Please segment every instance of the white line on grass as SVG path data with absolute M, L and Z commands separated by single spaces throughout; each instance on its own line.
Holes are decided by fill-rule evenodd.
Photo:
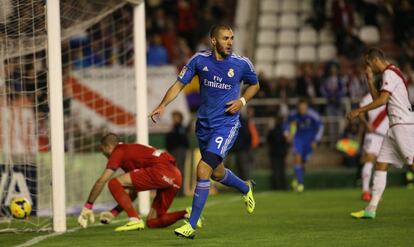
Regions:
M 49 238 L 61 235 L 66 233 L 70 233 L 75 232 L 83 228 L 79 227 L 76 227 L 61 233 L 52 233 L 45 235 L 36 237 L 23 243 L 23 244 L 15 246 L 16 247 L 26 247 L 31 246 Z M 241 200 L 240 196 L 235 196 L 231 198 L 230 199 L 218 200 L 210 202 L 207 202 L 205 207 L 209 207 L 225 203 L 233 202 L 237 200 Z M 91 225 L 90 228 L 104 226 L 101 224 L 97 224 L 95 225 Z M 117 223 L 127 220 L 125 219 L 121 220 L 115 220 L 111 222 L 113 223 Z M 267 192 L 262 192 L 257 194 L 257 196 L 260 196 L 264 194 L 267 194 Z
M 66 233 L 70 233 L 75 232 L 83 228 L 79 227 L 76 227 L 71 229 L 70 229 L 65 232 L 59 233 L 52 233 L 45 235 L 39 236 L 27 241 L 24 243 L 20 245 L 14 246 L 17 247 L 25 247 L 33 245 L 38 243 L 49 238 L 61 235 Z M 123 219 L 121 220 L 115 220 L 111 222 L 113 223 L 118 223 L 126 220 L 127 219 Z M 95 224 L 97 225 L 92 225 L 87 228 L 90 228 L 102 226 L 104 226 L 101 224 Z

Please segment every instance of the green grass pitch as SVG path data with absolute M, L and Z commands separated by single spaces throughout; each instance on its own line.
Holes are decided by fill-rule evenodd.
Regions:
M 251 247 L 274 246 L 332 246 L 336 247 L 345 246 L 414 246 L 414 191 L 403 188 L 388 188 L 385 192 L 375 220 L 355 220 L 350 218 L 349 213 L 363 208 L 366 204 L 359 199 L 360 191 L 356 189 L 305 191 L 302 195 L 291 192 L 266 192 L 256 193 L 256 211 L 251 215 L 247 214 L 240 195 L 230 193 L 209 197 L 204 213 L 206 220 L 205 226 L 197 231 L 195 240 L 191 240 L 176 237 L 172 231 L 183 223 L 181 221 L 165 229 L 147 229 L 140 231 L 117 233 L 113 231 L 115 226 L 123 224 L 124 221 L 105 226 L 97 224 L 87 229 L 78 229 L 75 217 L 69 217 L 68 224 L 69 232 L 62 235 L 51 237 L 30 246 L 120 246 L 124 247 L 143 246 L 245 246 Z M 27 233 L 0 233 L 0 247 L 13 246 L 25 243 L 33 238 L 47 234 Z M 174 202 L 173 209 L 183 208 L 191 203 L 191 198 L 179 198 Z

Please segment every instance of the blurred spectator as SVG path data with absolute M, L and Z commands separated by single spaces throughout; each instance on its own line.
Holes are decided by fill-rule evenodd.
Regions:
M 284 135 L 283 126 L 283 121 L 284 121 L 282 117 L 276 117 L 273 129 L 269 131 L 268 136 L 267 134 L 268 153 L 272 171 L 272 188 L 278 190 L 287 190 L 286 175 L 286 157 L 288 153 L 289 146 Z
M 380 1 L 378 0 L 360 0 L 355 2 L 359 5 L 355 8 L 361 11 L 364 18 L 364 24 L 367 25 L 373 25 L 379 27 L 377 16 L 378 14 Z
M 235 163 L 236 161 L 237 174 L 241 179 L 246 180 L 251 178 L 251 172 L 253 164 L 253 158 L 251 150 L 251 134 L 248 125 L 248 120 L 240 114 L 240 122 L 241 126 L 238 133 L 237 138 L 231 150 L 231 152 L 235 154 Z
M 196 8 L 196 1 L 184 0 L 178 0 L 177 7 L 178 18 L 177 23 L 177 29 L 180 35 L 186 39 L 190 48 L 194 50 L 196 43 L 196 35 L 197 21 L 195 17 L 197 13 Z
M 187 130 L 183 123 L 183 114 L 179 111 L 172 112 L 173 127 L 170 132 L 166 136 L 166 145 L 167 149 L 176 159 L 178 167 L 182 174 L 183 180 L 184 182 L 185 170 L 185 166 L 186 154 L 189 147 L 189 141 L 187 135 Z M 183 195 L 183 186 L 179 191 L 178 195 Z
M 327 104 L 325 110 L 325 115 L 329 117 L 338 117 L 343 116 L 341 105 L 341 101 L 345 93 L 345 85 L 343 80 L 339 72 L 339 64 L 331 62 L 326 64 L 325 69 L 325 74 L 322 82 L 320 91 L 323 97 L 327 100 Z M 332 119 L 328 125 L 329 136 L 331 145 L 335 145 L 336 139 L 339 135 L 339 126 L 338 122 Z
M 215 24 L 217 24 L 215 20 L 214 20 L 212 16 L 211 11 L 208 7 L 201 11 L 203 12 L 200 14 L 196 16 L 198 16 L 197 27 L 197 36 L 198 40 L 201 40 L 205 38 L 206 36 L 208 39 L 210 28 Z
M 258 147 L 260 143 L 260 139 L 256 125 L 254 121 L 255 113 L 255 108 L 248 106 L 246 112 L 247 110 L 247 122 L 249 130 L 251 137 L 251 147 L 253 150 L 257 148 Z
M 395 42 L 398 44 L 402 44 L 406 40 L 411 37 L 414 30 L 414 6 L 412 1 L 408 0 L 398 0 L 393 2 L 393 27 Z
M 293 83 L 290 83 L 289 79 L 288 79 L 284 77 L 280 77 L 278 81 L 275 91 L 275 97 L 279 98 L 281 101 L 280 107 L 279 111 L 282 116 L 286 116 L 288 113 L 289 109 L 288 104 L 288 100 L 291 98 L 295 97 L 295 91 L 291 85 Z
M 147 53 L 147 65 L 152 66 L 158 66 L 168 64 L 168 57 L 166 49 L 162 46 L 161 37 L 159 34 L 153 34 L 150 38 L 150 42 L 149 47 Z
M 299 78 L 297 78 L 296 87 L 296 94 L 298 97 L 314 99 L 317 97 L 320 97 L 320 93 L 319 89 L 320 89 L 319 81 L 316 76 L 313 68 L 313 64 L 309 63 L 302 65 L 302 72 Z
M 178 38 L 174 23 L 171 19 L 166 22 L 166 27 L 165 31 L 161 35 L 162 42 L 165 47 L 167 51 L 167 54 L 170 59 L 170 63 L 171 62 L 175 60 L 177 55 L 176 53 L 176 49 Z
M 325 10 L 326 0 L 312 0 L 312 10 L 313 8 L 312 16 L 309 20 L 309 21 L 315 29 L 319 31 L 321 29 L 322 29 L 325 24 L 326 20 L 326 14 Z
M 332 4 L 332 10 L 331 8 L 333 27 L 337 35 L 340 35 L 345 33 L 349 33 L 352 29 L 354 25 L 354 13 L 353 8 L 349 1 L 341 0 L 334 0 Z
M 350 67 L 347 76 L 347 91 L 352 103 L 356 103 L 357 104 L 360 100 L 368 91 L 364 72 L 363 71 L 361 66 L 353 65 L 355 66 Z
M 275 91 L 273 90 L 272 89 L 271 82 L 268 77 L 267 78 L 263 71 L 258 71 L 258 79 L 260 83 L 260 90 L 255 97 L 260 98 L 269 98 L 273 96 L 272 91 Z
M 357 42 L 357 37 L 352 34 L 352 30 L 354 26 L 354 12 L 352 6 L 349 1 L 341 0 L 334 0 L 331 7 L 332 25 L 333 29 L 335 33 L 337 50 L 340 55 L 348 55 L 347 51 L 348 52 L 352 52 L 352 48 Z

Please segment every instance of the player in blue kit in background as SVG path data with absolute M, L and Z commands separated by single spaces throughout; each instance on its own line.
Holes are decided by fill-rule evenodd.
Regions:
M 296 179 L 292 184 L 293 188 L 298 192 L 303 192 L 304 188 L 304 164 L 309 158 L 313 151 L 317 146 L 317 144 L 321 139 L 324 127 L 321 121 L 319 114 L 314 110 L 309 107 L 307 101 L 303 99 L 300 99 L 297 105 L 297 109 L 292 111 L 289 115 L 283 126 L 284 130 L 284 135 L 289 143 L 293 143 L 293 147 L 295 167 L 294 167 Z
M 192 211 L 189 222 L 174 231 L 176 235 L 188 238 L 194 238 L 196 225 L 203 209 L 209 193 L 210 183 L 210 178 L 223 184 L 237 189 L 241 192 L 248 212 L 252 213 L 255 207 L 255 202 L 253 196 L 253 181 L 243 181 L 224 166 L 223 161 L 236 139 L 240 127 L 239 116 L 239 110 L 259 91 L 259 83 L 252 63 L 245 57 L 239 56 L 232 52 L 232 48 L 234 35 L 230 26 L 224 25 L 216 25 L 211 28 L 210 35 L 212 50 L 196 53 L 182 69 L 175 83 L 170 87 L 159 105 L 149 116 L 156 123 L 155 117 L 162 115 L 167 105 L 174 100 L 184 87 L 189 84 L 194 76 L 198 75 L 200 84 L 200 90 L 202 101 L 197 114 L 196 133 L 202 157 L 197 166 L 197 183 L 193 198 Z M 248 85 L 241 98 L 240 89 L 242 82 Z

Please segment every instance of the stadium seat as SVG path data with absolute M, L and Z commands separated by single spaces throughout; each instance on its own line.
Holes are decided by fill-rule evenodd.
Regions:
M 299 19 L 297 14 L 293 13 L 283 13 L 280 17 L 279 22 L 280 28 L 298 28 L 299 26 Z
M 302 0 L 300 6 L 300 11 L 303 13 L 311 13 L 312 11 L 312 0 Z
M 274 68 L 274 76 L 278 78 L 281 77 L 285 77 L 289 79 L 291 79 L 295 78 L 296 74 L 296 71 L 294 63 L 278 63 Z
M 377 44 L 380 40 L 380 36 L 378 28 L 374 26 L 364 26 L 360 29 L 359 33 L 359 37 L 364 43 L 369 44 Z
M 272 62 L 274 59 L 274 49 L 271 47 L 259 47 L 256 51 L 255 55 L 256 61 L 261 62 Z
M 337 52 L 335 46 L 331 44 L 323 44 L 318 47 L 318 52 L 317 50 L 318 56 L 318 60 L 321 62 L 325 62 L 336 58 Z
M 281 6 L 280 0 L 261 0 L 261 11 L 264 12 L 274 12 L 276 13 L 280 11 L 280 4 Z
M 258 37 L 257 43 L 260 45 L 273 45 L 277 44 L 277 40 L 276 31 L 268 30 L 264 30 L 266 31 L 261 31 L 259 32 L 257 37 Z
M 297 43 L 297 32 L 293 30 L 287 29 L 289 30 L 284 29 L 278 32 L 278 44 L 281 45 L 296 45 Z
M 269 13 L 271 14 L 265 14 L 260 16 L 259 21 L 259 26 L 261 29 L 265 28 L 274 29 L 278 28 L 278 19 L 276 14 L 275 14 Z
M 317 42 L 318 41 L 316 32 L 313 28 L 309 27 L 306 27 L 299 30 L 299 44 L 310 44 L 315 45 Z
M 326 29 L 322 29 L 319 33 L 319 43 L 326 44 L 331 44 L 335 42 L 335 37 L 333 33 L 329 29 L 325 28 Z
M 265 77 L 269 78 L 273 76 L 273 70 L 272 72 L 273 67 L 271 63 L 258 63 L 255 65 L 255 69 L 258 74 L 262 73 L 266 76 Z
M 299 4 L 298 0 L 283 0 L 282 5 L 281 12 L 285 13 L 288 12 L 299 12 L 300 8 L 299 9 Z
M 296 59 L 296 51 L 294 47 L 292 46 L 280 46 L 276 49 L 275 56 L 275 60 L 278 62 L 294 62 Z
M 314 46 L 312 45 L 302 45 L 304 46 L 299 46 L 297 52 L 297 60 L 300 62 L 313 62 L 317 60 L 316 57 L 316 50 Z

